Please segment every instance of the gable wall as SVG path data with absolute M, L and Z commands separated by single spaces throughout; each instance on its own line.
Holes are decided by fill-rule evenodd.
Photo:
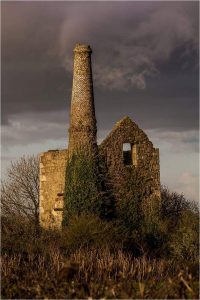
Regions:
M 104 161 L 107 171 L 109 176 L 112 180 L 116 194 L 124 180 L 128 180 L 130 172 L 130 168 L 134 171 L 139 181 L 141 180 L 141 194 L 144 193 L 146 198 L 150 198 L 155 196 L 160 197 L 160 183 L 159 150 L 154 148 L 152 142 L 148 138 L 146 134 L 134 123 L 129 119 L 127 119 L 116 125 L 113 131 L 109 134 L 108 138 L 105 139 L 100 146 L 100 155 Z M 137 146 L 137 166 L 125 166 L 123 158 L 123 143 L 129 143 Z

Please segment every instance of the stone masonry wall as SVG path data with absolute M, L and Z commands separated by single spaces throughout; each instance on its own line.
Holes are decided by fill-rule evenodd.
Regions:
M 141 197 L 147 199 L 151 199 L 152 197 L 156 197 L 160 198 L 160 183 L 159 150 L 154 148 L 153 145 L 144 132 L 129 118 L 127 117 L 118 122 L 108 136 L 102 143 L 99 148 L 101 159 L 104 163 L 108 177 L 111 179 L 114 187 L 115 194 L 118 195 L 118 192 L 122 185 L 125 179 L 128 182 L 130 174 L 134 172 L 138 185 L 139 192 L 141 192 Z M 130 143 L 134 147 L 132 155 L 136 160 L 135 165 L 125 165 L 123 157 L 123 143 Z
M 52 150 L 47 152 L 41 153 L 40 158 L 40 208 L 39 206 L 40 214 L 40 223 L 42 227 L 47 228 L 60 228 L 62 221 L 63 197 L 65 177 L 65 172 L 67 159 L 67 155 L 68 151 L 66 150 Z
M 117 201 L 119 193 L 118 192 L 123 182 L 129 180 L 130 170 L 134 170 L 137 179 L 139 183 L 138 187 L 145 199 L 149 200 L 153 197 L 160 198 L 160 179 L 159 156 L 159 150 L 153 147 L 152 143 L 144 132 L 130 119 L 127 117 L 117 123 L 112 131 L 99 147 L 99 156 L 105 167 L 105 176 L 111 179 Z M 43 228 L 60 228 L 62 221 L 63 197 L 65 178 L 65 172 L 68 155 L 68 150 L 52 150 L 41 154 L 40 159 L 40 223 Z M 136 165 L 124 165 L 123 152 L 123 143 L 130 143 L 131 145 L 135 145 L 133 153 L 134 159 L 136 159 Z

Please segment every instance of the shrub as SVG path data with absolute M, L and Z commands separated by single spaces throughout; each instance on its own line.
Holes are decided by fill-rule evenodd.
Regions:
M 193 201 L 187 200 L 183 194 L 179 194 L 175 192 L 171 192 L 165 187 L 161 187 L 161 219 L 164 225 L 166 223 L 166 248 L 168 249 L 167 253 L 164 253 L 166 257 L 166 254 L 177 259 L 182 259 L 187 258 L 187 260 L 192 260 L 197 258 L 198 254 L 198 220 L 199 210 L 197 204 Z
M 178 223 L 181 216 L 183 212 L 188 211 L 188 210 L 195 213 L 198 213 L 198 208 L 197 204 L 193 201 L 189 200 L 186 199 L 183 194 L 179 194 L 175 192 L 170 192 L 168 188 L 164 186 L 161 186 L 161 217 L 169 220 L 171 224 L 173 230 L 175 229 L 174 228 Z
M 47 255 L 49 254 L 49 250 L 55 248 L 59 248 L 60 242 L 60 233 L 56 231 L 49 230 L 45 230 L 37 227 L 33 221 L 29 221 L 25 218 L 13 216 L 12 218 L 4 217 L 1 218 L 2 231 L 1 240 L 1 249 L 3 254 L 7 253 L 10 255 L 15 255 L 19 254 L 26 257 L 28 255 L 35 255 L 40 254 Z
M 97 215 L 83 213 L 79 215 L 73 215 L 70 219 L 67 227 L 63 228 L 62 235 L 62 246 L 68 250 L 73 250 L 86 247 L 93 247 L 91 246 L 103 247 L 107 246 L 109 247 L 113 247 L 116 239 L 117 234 L 117 230 L 113 227 L 111 221 L 110 223 L 106 221 L 101 220 Z
M 176 231 L 172 234 L 170 238 L 169 245 L 171 249 L 172 256 L 176 258 L 177 259 L 185 259 L 189 260 L 194 261 L 198 259 L 199 243 L 199 216 L 193 212 L 192 212 L 188 210 L 181 214 L 182 215 L 180 220 Z
M 1 220 L 2 230 L 2 234 L 1 238 L 2 244 L 2 252 L 17 253 L 22 253 L 26 251 L 28 251 L 29 246 L 34 243 L 34 239 L 36 238 L 37 234 L 36 230 L 35 223 L 29 221 L 25 218 L 24 218 L 19 215 L 18 216 L 14 215 L 12 218 L 8 216 L 6 217 L 2 216 Z
M 161 256 L 165 255 L 166 251 L 168 230 L 168 223 L 162 219 L 161 214 L 161 207 L 159 198 L 155 197 L 155 198 L 145 200 L 142 206 L 142 218 L 140 226 L 139 231 L 140 232 L 138 242 L 143 252 L 143 254 L 151 256 Z

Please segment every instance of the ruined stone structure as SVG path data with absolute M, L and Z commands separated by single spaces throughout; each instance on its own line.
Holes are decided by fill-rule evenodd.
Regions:
M 152 197 L 160 198 L 160 181 L 159 158 L 159 150 L 155 148 L 144 132 L 128 117 L 124 118 L 116 124 L 111 132 L 99 146 L 97 146 L 96 134 L 97 132 L 94 103 L 91 60 L 91 50 L 90 46 L 82 45 L 77 44 L 74 50 L 74 65 L 73 84 L 71 104 L 70 124 L 69 133 L 69 145 L 67 150 L 51 150 L 40 155 L 40 223 L 44 228 L 54 227 L 60 228 L 62 222 L 63 200 L 63 196 L 65 180 L 65 174 L 66 164 L 72 155 L 82 149 L 86 155 L 91 155 L 98 156 L 103 168 L 105 175 L 112 184 L 112 188 L 117 201 L 121 201 L 118 198 L 118 191 L 125 180 L 129 180 L 133 173 L 139 185 L 139 191 L 144 199 L 151 201 Z

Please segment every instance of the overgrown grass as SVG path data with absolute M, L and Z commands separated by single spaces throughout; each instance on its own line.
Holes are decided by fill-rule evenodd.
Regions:
M 83 213 L 72 215 L 69 220 L 68 225 L 63 227 L 63 231 L 48 231 L 35 227 L 35 223 L 28 222 L 21 218 L 2 218 L 2 255 L 1 260 L 2 282 L 2 299 L 82 299 L 89 298 L 98 299 L 102 298 L 139 299 L 198 299 L 199 292 L 198 283 L 199 266 L 198 261 L 198 226 L 199 222 L 198 209 L 180 195 L 170 194 L 168 190 L 162 189 L 162 201 L 159 214 L 154 215 L 156 210 L 136 228 L 128 227 L 127 222 L 123 223 L 123 219 L 114 219 L 110 221 L 103 220 L 97 215 L 89 213 Z
M 58 249 L 49 248 L 49 254 L 44 256 L 43 254 L 28 254 L 26 257 L 20 254 L 16 254 L 9 256 L 5 253 L 2 257 L 2 298 L 12 299 L 15 298 L 21 299 L 28 298 L 62 299 L 73 298 L 86 298 L 91 297 L 96 299 L 103 298 L 126 298 L 143 299 L 184 298 L 189 299 L 194 298 L 198 299 L 198 265 L 192 264 L 189 268 L 172 260 L 155 259 L 151 260 L 145 257 L 135 258 L 119 249 L 112 252 L 108 249 L 80 249 L 66 256 Z
M 115 194 L 112 188 L 112 182 L 102 165 L 98 173 L 95 157 L 90 158 L 81 155 L 73 158 L 67 166 L 63 227 L 61 231 L 40 229 L 38 225 L 38 186 L 39 182 L 37 161 L 31 158 L 27 160 L 23 159 L 9 170 L 9 175 L 12 180 L 2 185 L 1 204 L 2 208 L 1 263 L 1 299 L 86 299 L 90 298 L 101 299 L 117 298 L 122 299 L 130 298 L 135 299 L 198 299 L 198 287 L 199 211 L 195 204 L 185 199 L 183 195 L 172 193 L 166 188 L 162 188 L 162 195 L 161 199 L 149 197 L 145 190 L 140 194 L 141 186 L 147 186 L 136 174 L 132 174 L 131 179 L 127 179 L 119 192 L 120 201 L 116 201 Z
M 90 297 L 94 299 L 104 298 L 163 299 L 198 298 L 198 261 L 177 259 L 178 258 L 154 258 L 143 256 L 135 257 L 134 252 L 127 248 L 120 233 L 115 231 L 111 223 L 108 224 L 96 217 L 83 215 L 79 219 L 75 216 L 69 225 L 63 232 L 45 231 L 36 232 L 31 225 L 22 223 L 16 228 L 7 228 L 6 234 L 4 229 L 2 244 L 2 259 L 1 263 L 2 279 L 2 299 L 68 299 L 77 298 L 81 299 Z

